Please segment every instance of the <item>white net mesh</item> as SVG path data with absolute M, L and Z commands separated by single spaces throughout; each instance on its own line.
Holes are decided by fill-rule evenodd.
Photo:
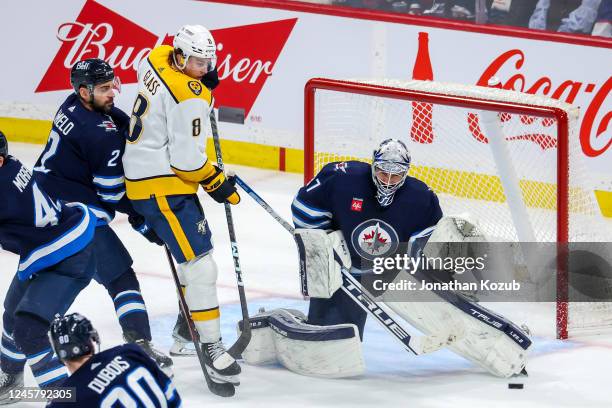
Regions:
M 314 175 L 328 162 L 350 160 L 369 161 L 373 150 L 383 139 L 394 137 L 406 143 L 412 155 L 411 175 L 427 183 L 438 195 L 444 214 L 468 212 L 477 217 L 483 231 L 491 241 L 557 242 L 557 119 L 536 117 L 527 110 L 520 114 L 500 110 L 495 114 L 499 119 L 497 127 L 503 135 L 501 143 L 494 149 L 488 138 L 494 135 L 483 126 L 483 112 L 457 104 L 427 103 L 395 98 L 385 95 L 386 87 L 465 97 L 482 101 L 488 100 L 560 108 L 567 112 L 569 128 L 569 152 L 563 165 L 569 167 L 569 241 L 595 241 L 603 239 L 594 232 L 602 229 L 602 219 L 586 172 L 583 168 L 577 133 L 578 110 L 570 105 L 552 99 L 497 89 L 422 81 L 408 81 L 376 80 L 361 83 L 380 86 L 381 96 L 364 95 L 348 91 L 318 89 L 315 94 L 314 127 Z M 575 316 L 570 312 L 570 329 L 599 326 L 612 313 L 604 306 L 600 312 Z M 513 178 L 516 183 L 514 195 L 510 189 Z M 513 177 L 503 176 L 513 172 Z

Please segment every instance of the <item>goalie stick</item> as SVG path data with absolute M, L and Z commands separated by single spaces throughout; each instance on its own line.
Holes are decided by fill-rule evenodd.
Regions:
M 235 386 L 229 382 L 220 383 L 212 380 L 209 374 L 206 366 L 204 354 L 201 348 L 200 336 L 191 317 L 188 306 L 185 299 L 171 253 L 167 245 L 164 245 L 165 250 L 172 274 L 177 290 L 181 312 L 187 321 L 190 334 L 195 346 L 196 353 L 202 369 L 208 388 L 213 394 L 224 397 L 232 397 L 235 393 Z
M 365 311 L 371 315 L 408 351 L 416 355 L 431 353 L 451 344 L 459 338 L 455 334 L 441 335 L 413 336 L 394 319 L 385 305 L 376 303 L 364 290 L 362 286 L 350 273 L 346 268 L 342 268 L 342 290 L 350 297 Z M 236 183 L 290 233 L 294 233 L 295 228 L 280 216 L 277 212 L 237 175 L 234 176 Z M 339 256 L 334 252 L 335 259 Z
M 238 250 L 238 246 L 236 239 L 232 214 L 230 204 L 226 201 L 224 205 L 234 264 L 234 269 L 236 277 L 242 316 L 244 323 L 249 321 L 248 307 L 243 282 Z M 249 324 L 244 324 L 245 328 L 240 335 L 234 344 L 229 348 L 228 353 L 235 359 L 241 358 L 241 354 L 246 349 L 251 338 L 251 329 Z M 216 119 L 214 109 L 210 112 L 210 120 L 218 168 L 223 172 L 224 168 Z

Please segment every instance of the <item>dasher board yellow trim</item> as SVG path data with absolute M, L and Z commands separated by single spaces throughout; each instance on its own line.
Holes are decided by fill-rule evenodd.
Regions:
M 52 125 L 52 121 L 50 120 L 25 119 L 19 118 L 0 117 L 0 129 L 5 135 L 9 141 L 39 144 L 46 144 Z
M 410 174 L 430 184 L 433 175 L 438 181 L 431 187 L 438 192 L 448 192 L 450 186 L 469 179 L 471 183 L 491 183 L 488 193 L 484 194 L 476 191 L 465 193 L 464 197 L 501 202 L 506 200 L 498 177 L 474 173 L 413 166 Z M 226 139 L 221 141 L 224 162 L 230 164 L 237 164 L 260 168 L 276 170 L 280 168 L 281 161 L 280 147 Z M 9 141 L 42 144 L 46 143 L 51 126 L 51 121 L 27 119 L 0 117 L 0 129 L 7 137 Z M 538 195 L 527 200 L 528 204 L 541 208 L 554 208 L 555 187 L 551 184 L 527 181 L 522 181 L 521 190 L 543 191 Z M 302 149 L 285 148 L 285 172 L 302 173 L 304 164 Z M 595 195 L 602 214 L 606 217 L 612 218 L 612 191 L 595 190 Z M 213 142 L 210 137 L 207 142 L 207 155 L 211 160 L 216 161 Z M 572 190 L 569 194 L 575 194 L 577 190 Z

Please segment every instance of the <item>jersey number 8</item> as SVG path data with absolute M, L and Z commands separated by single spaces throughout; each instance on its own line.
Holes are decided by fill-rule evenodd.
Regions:
M 134 104 L 130 121 L 129 132 L 127 138 L 128 143 L 136 143 L 136 142 L 142 134 L 143 128 L 142 118 L 147 114 L 149 103 L 148 99 L 141 93 L 139 93 Z

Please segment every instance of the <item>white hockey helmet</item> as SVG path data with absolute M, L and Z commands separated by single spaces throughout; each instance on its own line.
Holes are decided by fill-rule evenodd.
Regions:
M 411 161 L 410 153 L 405 144 L 397 139 L 386 139 L 373 151 L 372 166 L 372 178 L 377 190 L 376 198 L 380 205 L 385 207 L 391 204 L 395 193 L 404 183 L 407 176 Z M 380 172 L 380 177 L 376 174 Z
M 179 30 L 175 36 L 173 42 L 173 47 L 181 51 L 184 58 L 180 65 L 175 57 L 175 63 L 180 70 L 184 69 L 187 63 L 189 57 L 195 57 L 209 60 L 209 71 L 215 68 L 217 59 L 216 54 L 216 43 L 210 31 L 201 25 L 184 25 Z

